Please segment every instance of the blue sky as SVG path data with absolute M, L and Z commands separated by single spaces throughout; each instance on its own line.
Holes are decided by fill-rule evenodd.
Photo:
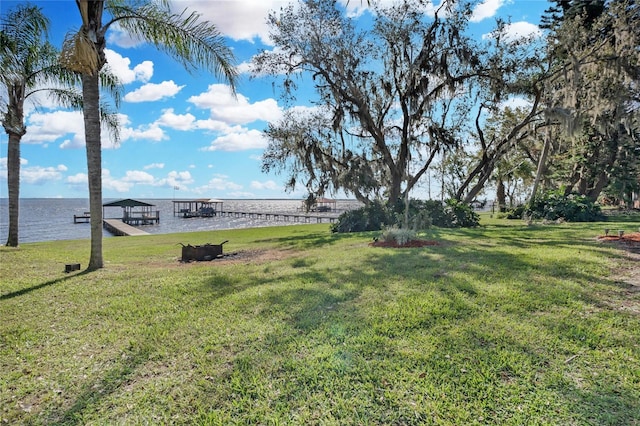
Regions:
M 108 34 L 108 64 L 124 85 L 124 98 L 120 109 L 122 129 L 120 143 L 114 144 L 107 135 L 103 135 L 103 197 L 109 198 L 302 198 L 304 188 L 290 194 L 284 191 L 283 176 L 262 174 L 260 158 L 267 143 L 261 134 L 268 122 L 280 118 L 283 107 L 271 79 L 250 78 L 248 71 L 251 58 L 261 50 L 270 48 L 266 18 L 269 10 L 278 9 L 289 1 L 283 0 L 173 0 L 175 10 L 187 8 L 197 11 L 218 27 L 235 53 L 241 75 L 237 89 L 237 98 L 233 98 L 227 85 L 205 72 L 190 74 L 169 57 L 150 46 L 135 43 L 124 34 L 112 29 Z M 27 132 L 21 144 L 21 197 L 88 197 L 82 116 L 80 112 L 60 109 L 42 97 L 37 108 L 27 105 Z M 509 18 L 513 24 L 512 30 L 521 34 L 539 31 L 537 27 L 542 13 L 550 4 L 545 0 L 486 0 L 476 9 L 471 29 L 479 38 L 491 30 L 497 17 Z M 80 27 L 79 13 L 73 0 L 31 1 L 40 7 L 51 20 L 51 41 L 61 47 L 64 34 Z M 3 131 L 0 136 L 0 197 L 7 197 L 6 167 L 7 137 Z M 357 15 L 365 1 L 351 0 L 348 5 L 351 14 Z M 0 10 L 2 14 L 20 2 L 1 0 Z

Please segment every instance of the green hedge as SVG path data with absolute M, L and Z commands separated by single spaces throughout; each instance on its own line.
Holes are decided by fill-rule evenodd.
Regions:
M 410 201 L 408 227 L 416 230 L 421 229 L 426 229 L 432 226 L 448 228 L 479 226 L 479 217 L 470 206 L 456 200 L 449 200 L 445 203 L 434 200 L 418 200 L 414 199 Z M 387 226 L 403 227 L 405 220 L 405 203 L 400 200 L 394 204 L 388 205 L 373 203 L 361 208 L 343 213 L 332 226 L 332 232 L 358 232 L 380 230 Z
M 601 210 L 599 205 L 590 200 L 585 195 L 574 194 L 564 195 L 562 190 L 546 192 L 543 196 L 536 199 L 528 206 L 520 206 L 512 210 L 508 213 L 507 218 L 512 219 L 523 219 L 521 218 L 534 219 L 555 220 L 562 219 L 571 222 L 586 222 L 601 221 L 606 219 Z

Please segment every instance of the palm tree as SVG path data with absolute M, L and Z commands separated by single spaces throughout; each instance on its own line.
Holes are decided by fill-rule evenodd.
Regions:
M 17 247 L 19 243 L 18 225 L 19 221 L 20 161 L 20 143 L 27 130 L 24 121 L 24 105 L 26 100 L 37 92 L 46 91 L 61 105 L 69 107 L 80 107 L 82 99 L 81 95 L 74 85 L 74 75 L 58 65 L 58 51 L 46 39 L 49 22 L 42 12 L 40 8 L 30 5 L 19 5 L 2 18 L 0 33 L 0 85 L 6 88 L 7 100 L 3 103 L 0 118 L 8 137 L 7 163 L 9 223 L 7 246 Z
M 194 12 L 172 13 L 167 0 L 75 0 L 82 19 L 82 25 L 77 32 L 66 36 L 60 61 L 69 68 L 81 74 L 83 91 L 83 106 L 91 219 L 91 253 L 87 271 L 103 268 L 102 243 L 102 205 L 100 109 L 99 104 L 100 97 L 98 73 L 106 63 L 104 51 L 106 44 L 106 31 L 115 23 L 134 37 L 151 43 L 180 62 L 189 72 L 202 67 L 225 79 L 234 89 L 237 75 L 233 53 L 224 43 L 222 37 L 216 27 L 208 22 L 199 20 L 200 15 Z M 110 20 L 103 24 L 103 15 L 106 10 L 110 16 Z

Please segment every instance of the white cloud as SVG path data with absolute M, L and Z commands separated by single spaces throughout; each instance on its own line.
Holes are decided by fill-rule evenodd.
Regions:
M 490 18 L 496 15 L 499 8 L 505 4 L 505 0 L 485 0 L 476 6 L 473 11 L 472 15 L 470 19 L 471 22 L 479 22 L 485 19 Z
M 83 173 L 77 173 L 77 174 L 70 176 L 67 177 L 66 181 L 71 184 L 74 185 L 86 185 L 88 181 L 87 178 L 87 174 Z
M 122 29 L 120 25 L 116 22 L 115 24 L 111 25 L 107 34 L 107 38 L 108 44 L 114 44 L 120 47 L 126 48 L 135 47 L 144 43 L 142 41 L 131 37 L 128 32 Z
M 503 41 L 510 43 L 526 38 L 540 38 L 543 34 L 538 26 L 525 21 L 520 21 L 514 23 L 506 24 L 500 34 Z M 490 39 L 496 37 L 496 31 L 482 35 L 482 39 Z
M 270 98 L 260 101 L 254 103 L 250 103 L 249 99 L 239 93 L 235 99 L 228 85 L 220 84 L 213 84 L 208 87 L 207 92 L 189 98 L 188 101 L 200 108 L 209 109 L 211 113 L 212 118 L 235 124 L 245 124 L 260 120 L 265 121 L 274 121 L 278 119 L 282 116 L 282 112 L 276 100 Z
M 254 73 L 254 66 L 252 62 L 243 62 L 236 67 L 237 71 L 241 74 L 250 74 Z
M 110 190 L 121 193 L 125 193 L 130 191 L 134 187 L 136 183 L 149 183 L 148 177 L 137 174 L 146 172 L 127 172 L 125 178 L 119 179 L 111 175 L 110 169 L 102 168 L 102 185 L 104 190 Z M 84 173 L 79 173 L 67 177 L 66 182 L 73 186 L 82 187 L 87 185 L 87 175 Z
M 84 122 L 82 111 L 69 111 L 60 110 L 51 112 L 36 112 L 29 115 L 26 120 L 28 131 L 21 141 L 26 144 L 41 144 L 48 145 L 49 142 L 53 142 L 66 136 L 71 135 L 60 143 L 60 149 L 77 149 L 85 147 Z M 104 149 L 113 149 L 119 146 L 111 137 L 109 131 L 103 127 L 101 134 L 102 141 L 101 144 Z M 128 116 L 119 113 L 120 126 L 125 126 L 128 122 Z M 120 131 L 126 133 L 126 128 L 122 128 Z
M 125 182 L 141 184 L 153 184 L 155 180 L 154 176 L 146 172 L 142 171 L 132 170 L 134 171 L 127 171 L 122 179 Z
M 102 168 L 102 183 L 103 189 L 107 190 L 111 190 L 122 193 L 129 192 L 134 185 L 134 183 L 125 181 L 111 177 L 110 170 Z
M 508 41 L 514 41 L 522 38 L 533 37 L 542 37 L 542 32 L 538 26 L 524 21 L 512 23 L 506 26 L 504 31 L 505 39 Z
M 252 189 L 265 190 L 282 190 L 282 187 L 272 180 L 269 180 L 265 182 L 252 181 L 250 185 Z
M 242 128 L 242 126 L 234 125 L 236 126 L 231 126 L 225 122 L 218 120 L 208 119 L 206 120 L 197 120 L 194 126 L 198 129 L 207 130 L 215 132 L 226 133 L 231 133 L 235 131 L 240 131 Z
M 195 188 L 194 191 L 195 193 L 202 194 L 209 193 L 213 191 L 237 191 L 242 189 L 243 186 L 229 180 L 228 181 L 228 176 L 222 175 L 218 175 L 213 178 L 205 185 Z
M 203 151 L 240 151 L 254 149 L 263 149 L 268 146 L 268 142 L 261 131 L 245 129 L 246 131 L 237 133 L 233 133 L 221 136 L 212 141 L 210 146 L 201 149 Z
M 165 165 L 165 163 L 152 163 L 143 167 L 145 170 L 157 168 L 159 169 L 163 169 Z
M 346 10 L 346 16 L 353 18 L 359 18 L 366 10 L 375 15 L 376 10 L 371 8 L 366 0 L 359 1 L 349 0 L 339 0 L 339 2 Z M 445 12 L 443 5 L 453 0 L 441 0 L 437 6 L 431 1 L 424 2 L 422 6 L 422 11 L 428 16 L 434 16 L 436 11 L 440 9 L 440 17 L 444 16 Z M 398 4 L 398 0 L 375 0 L 376 6 L 386 9 Z
M 118 77 L 122 84 L 128 84 L 137 81 L 145 82 L 149 81 L 153 74 L 153 62 L 149 61 L 144 61 L 136 66 L 132 69 L 130 68 L 131 60 L 110 49 L 105 49 L 105 55 L 107 60 L 108 66 L 114 74 Z
M 225 35 L 235 40 L 241 40 L 254 41 L 255 37 L 268 44 L 268 30 L 266 19 L 270 10 L 277 10 L 293 1 L 277 0 L 245 0 L 223 1 L 183 0 L 179 2 L 174 2 L 175 6 L 173 8 L 175 12 L 181 12 L 186 6 L 191 10 L 196 10 L 202 14 L 202 19 L 213 23 Z
M 191 10 L 195 10 L 202 14 L 202 18 L 212 23 L 225 35 L 235 40 L 245 40 L 253 42 L 257 38 L 263 43 L 269 45 L 269 29 L 267 23 L 267 18 L 270 11 L 277 11 L 291 4 L 297 5 L 297 0 L 244 0 L 222 1 L 188 0 L 183 0 L 174 3 L 173 12 L 181 12 L 186 6 Z M 339 0 L 340 4 L 345 7 L 349 16 L 358 16 L 370 8 L 365 0 Z M 379 3 L 390 4 L 398 0 L 378 0 Z
M 149 126 L 141 126 L 135 129 L 131 128 L 125 128 L 121 129 L 121 137 L 123 141 L 128 139 L 141 140 L 150 140 L 158 142 L 167 138 L 164 131 L 157 125 L 153 124 Z
M 128 93 L 124 97 L 125 101 L 134 103 L 161 100 L 161 99 L 175 96 L 184 86 L 178 86 L 171 80 L 160 83 L 148 83 L 133 91 Z
M 71 139 L 66 139 L 59 145 L 60 149 L 79 149 L 84 147 L 85 145 L 85 141 L 83 137 L 79 134 L 77 134 Z
M 80 135 L 82 142 L 82 146 L 84 146 L 84 124 L 82 111 L 63 111 L 59 111 L 42 113 L 38 112 L 32 114 L 27 117 L 27 125 L 28 131 L 22 139 L 21 143 L 35 143 L 39 144 L 48 142 L 52 142 L 68 134 Z
M 158 179 L 149 173 L 138 170 L 132 170 L 126 171 L 124 176 L 120 178 L 113 176 L 109 169 L 102 169 L 103 188 L 107 190 L 111 190 L 122 193 L 131 191 L 137 185 L 144 185 L 156 187 L 173 187 L 177 186 L 183 189 L 194 182 L 191 174 L 187 171 L 182 172 L 172 171 L 167 174 L 167 177 Z M 83 173 L 67 177 L 66 182 L 74 186 L 83 186 L 87 184 L 87 175 Z
M 0 179 L 7 179 L 7 157 L 0 157 Z M 29 162 L 25 159 L 20 157 L 20 164 L 21 168 L 25 166 Z
M 193 183 L 194 180 L 189 171 L 182 171 L 180 172 L 176 171 L 172 171 L 168 173 L 166 178 L 161 179 L 157 181 L 156 186 L 162 186 L 171 188 L 176 187 L 183 189 L 187 189 L 188 185 Z
M 500 106 L 501 108 L 520 109 L 530 109 L 533 103 L 529 100 L 520 96 L 514 96 L 501 103 Z
M 179 130 L 184 130 L 182 131 L 190 130 L 194 127 L 195 117 L 191 114 L 175 114 L 173 108 L 168 109 L 163 111 L 162 115 L 155 123 L 158 125 L 168 127 Z
M 63 165 L 59 165 L 55 167 L 43 167 L 39 166 L 27 167 L 21 169 L 20 173 L 21 183 L 41 185 L 54 180 L 59 180 L 63 178 L 63 173 L 67 171 L 67 167 Z

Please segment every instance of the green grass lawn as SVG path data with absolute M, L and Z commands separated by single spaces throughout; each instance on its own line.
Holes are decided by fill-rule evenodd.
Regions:
M 370 248 L 374 233 L 335 235 L 325 225 L 305 225 L 181 234 L 110 238 L 104 240 L 105 269 L 91 273 L 64 273 L 64 264 L 88 262 L 89 240 L 23 244 L 19 249 L 0 247 L 0 424 L 185 424 L 460 425 L 483 424 L 542 425 L 640 425 L 640 293 L 624 282 L 624 273 L 639 265 L 623 249 L 596 240 L 605 227 L 637 232 L 640 222 L 540 225 L 483 217 L 482 226 L 475 229 L 431 229 L 422 236 L 440 244 L 417 249 Z M 225 253 L 239 253 L 222 261 L 180 263 L 181 244 L 219 243 L 226 239 Z

